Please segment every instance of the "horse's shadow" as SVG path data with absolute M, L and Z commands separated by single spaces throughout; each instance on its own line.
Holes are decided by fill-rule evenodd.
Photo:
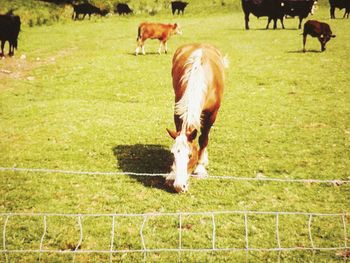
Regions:
M 113 152 L 117 160 L 119 166 L 123 172 L 145 173 L 150 174 L 164 174 L 170 172 L 171 165 L 173 161 L 173 157 L 170 151 L 161 145 L 147 144 L 136 144 L 134 145 L 118 145 L 113 148 Z M 135 178 L 139 182 L 148 187 L 152 187 L 164 190 L 168 192 L 174 192 L 174 190 L 168 188 L 165 184 L 165 179 L 160 176 L 150 176 L 130 175 L 130 177 Z

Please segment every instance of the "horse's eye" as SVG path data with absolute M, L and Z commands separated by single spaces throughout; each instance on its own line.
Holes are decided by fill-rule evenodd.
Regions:
M 192 155 L 190 152 L 189 155 L 188 155 L 191 160 Z
M 180 153 L 180 149 L 179 150 L 178 148 L 177 153 Z

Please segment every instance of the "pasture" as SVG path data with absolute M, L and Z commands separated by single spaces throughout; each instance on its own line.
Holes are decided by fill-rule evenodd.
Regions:
M 312 18 L 329 23 L 336 37 L 327 44 L 327 50 L 321 54 L 317 39 L 308 38 L 306 54 L 302 52 L 302 38 L 296 18 L 285 20 L 286 30 L 265 30 L 266 19 L 250 18 L 250 31 L 244 30 L 244 18 L 240 8 L 214 6 L 214 10 L 198 12 L 189 5 L 184 16 L 172 16 L 169 11 L 151 17 L 143 14 L 127 17 L 114 16 L 75 22 L 69 20 L 48 26 L 35 27 L 23 26 L 19 41 L 19 48 L 13 57 L 0 60 L 0 167 L 39 168 L 80 171 L 162 173 L 168 172 L 171 164 L 170 148 L 172 141 L 165 128 L 174 128 L 173 117 L 174 98 L 171 77 L 171 60 L 176 48 L 184 43 L 203 42 L 214 44 L 230 59 L 230 65 L 226 72 L 226 84 L 222 106 L 210 135 L 208 175 L 312 179 L 350 179 L 350 67 L 348 60 L 350 47 L 349 20 L 338 19 L 330 20 L 328 7 L 322 4 Z M 189 193 L 178 194 L 164 186 L 164 178 L 121 175 L 91 175 L 0 171 L 0 212 L 67 213 L 83 214 L 222 211 L 233 210 L 337 213 L 350 212 L 350 184 L 285 183 L 220 180 L 197 180 L 191 177 Z M 146 260 L 150 262 L 295 262 L 337 262 L 346 260 L 342 251 L 222 252 L 184 252 L 180 254 L 172 252 L 147 253 Z M 173 36 L 168 43 L 169 54 L 157 55 L 159 41 L 146 41 L 146 55 L 135 56 L 137 25 L 144 21 L 179 23 L 183 31 L 183 36 Z M 10 217 L 7 223 L 6 244 L 8 249 L 38 249 L 42 233 L 42 218 Z M 48 217 L 48 232 L 43 243 L 44 248 L 74 250 L 79 240 L 79 227 L 73 218 Z M 145 240 L 150 247 L 177 247 L 177 218 L 163 216 L 149 220 L 145 226 Z M 211 248 L 211 217 L 193 215 L 183 219 L 183 248 Z M 307 229 L 308 218 L 300 214 L 280 217 L 281 247 L 310 247 Z M 316 217 L 312 226 L 313 242 L 320 247 L 343 246 L 344 240 L 341 218 Z M 217 224 L 217 246 L 245 248 L 244 223 L 241 215 L 219 217 Z M 249 215 L 249 238 L 251 247 L 264 248 L 276 247 L 274 217 L 267 215 Z M 83 221 L 85 233 L 81 249 L 109 249 L 111 221 L 105 218 L 90 218 Z M 140 249 L 139 230 L 143 218 L 122 218 L 115 223 L 115 249 Z M 37 253 L 16 253 L 8 255 L 1 253 L 0 261 L 31 262 L 40 259 Z M 74 262 L 104 262 L 110 259 L 109 254 L 75 254 Z M 42 262 L 61 262 L 72 261 L 72 254 L 45 253 L 40 256 Z M 143 253 L 125 253 L 113 254 L 113 261 L 138 262 L 144 260 Z M 3 231 L 6 217 L 0 217 L 0 244 L 4 244 Z M 344 220 L 350 237 L 350 215 Z

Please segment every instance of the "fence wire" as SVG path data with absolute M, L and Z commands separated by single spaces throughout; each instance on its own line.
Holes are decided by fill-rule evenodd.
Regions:
M 146 173 L 124 172 L 113 172 L 83 171 L 61 170 L 50 169 L 38 168 L 32 168 L 0 167 L 0 171 L 28 172 L 37 173 L 50 173 L 65 174 L 88 175 L 107 175 L 111 176 L 116 175 L 124 175 L 146 177 L 165 177 L 169 174 L 163 173 Z M 274 178 L 262 176 L 258 177 L 245 177 L 225 175 L 223 176 L 217 176 L 213 175 L 202 179 L 209 180 L 221 180 L 244 181 L 265 181 L 293 183 L 309 183 L 338 184 L 336 185 L 345 184 L 350 184 L 350 180 L 334 179 L 304 179 L 282 178 Z
M 203 252 L 256 251 L 304 251 L 308 250 L 313 251 L 323 251 L 346 250 L 350 248 L 347 244 L 347 240 L 346 217 L 350 215 L 348 212 L 338 213 L 320 213 L 298 212 L 284 212 L 248 211 L 211 211 L 209 212 L 185 212 L 163 213 L 151 213 L 137 214 L 133 213 L 129 214 L 125 213 L 105 214 L 75 214 L 53 213 L 0 213 L 0 217 L 5 218 L 3 228 L 3 243 L 0 253 L 4 254 L 19 253 L 47 253 L 70 254 L 93 253 L 99 253 L 110 254 L 110 262 L 114 253 L 143 253 L 146 258 L 146 253 L 159 252 Z M 37 249 L 9 249 L 7 244 L 8 222 L 17 217 L 25 218 L 34 217 L 41 217 L 43 221 L 43 226 L 37 226 L 44 229 Z M 44 249 L 44 243 L 49 225 L 47 221 L 51 217 L 64 217 L 75 218 L 79 229 L 79 239 L 74 249 L 67 250 L 53 249 Z M 178 233 L 178 243 L 175 247 L 161 248 L 150 248 L 147 244 L 144 233 L 145 226 L 151 217 L 170 216 L 178 219 L 178 227 L 176 226 Z M 308 217 L 308 239 L 311 246 L 307 247 L 283 247 L 281 243 L 280 230 L 280 215 L 303 215 Z M 183 245 L 183 236 L 184 216 L 192 216 L 190 215 L 206 216 L 211 218 L 212 233 L 208 241 L 212 244 L 206 248 L 185 248 Z M 243 216 L 244 234 L 244 247 L 220 247 L 217 243 L 217 215 L 239 215 Z M 110 218 L 112 223 L 109 240 L 109 248 L 99 250 L 97 249 L 81 249 L 84 239 L 84 230 L 83 218 L 99 217 Z M 328 247 L 319 247 L 315 245 L 312 232 L 312 222 L 315 217 L 335 217 L 339 218 L 342 225 L 343 242 L 341 245 Z M 275 240 L 278 247 L 260 248 L 250 246 L 249 237 L 249 217 L 255 215 L 269 215 L 275 217 Z M 136 217 L 140 218 L 142 222 L 139 228 L 139 235 L 141 246 L 139 249 L 115 249 L 115 230 L 116 220 L 121 217 Z

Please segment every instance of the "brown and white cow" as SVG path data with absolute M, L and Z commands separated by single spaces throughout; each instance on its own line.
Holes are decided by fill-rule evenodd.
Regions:
M 181 35 L 182 33 L 180 26 L 177 23 L 173 24 L 168 24 L 154 23 L 144 22 L 139 25 L 138 29 L 137 46 L 136 50 L 136 54 L 137 56 L 141 47 L 142 53 L 143 54 L 145 54 L 144 45 L 145 41 L 148 39 L 157 39 L 160 41 L 160 45 L 158 51 L 159 54 L 161 54 L 161 49 L 163 45 L 164 47 L 164 52 L 167 53 L 167 40 L 171 37 L 169 36 L 177 34 Z

